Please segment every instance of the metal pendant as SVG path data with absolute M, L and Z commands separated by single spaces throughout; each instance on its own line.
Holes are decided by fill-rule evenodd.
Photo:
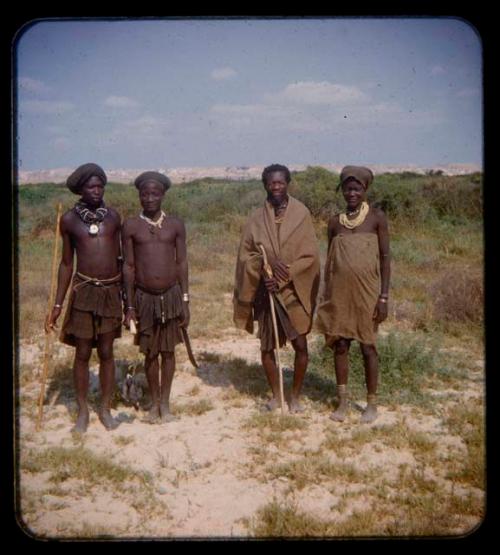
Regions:
M 89 228 L 89 234 L 92 235 L 97 235 L 99 231 L 99 226 L 96 224 L 91 224 Z

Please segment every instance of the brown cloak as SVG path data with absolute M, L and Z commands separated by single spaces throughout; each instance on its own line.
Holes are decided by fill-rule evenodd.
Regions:
M 325 281 L 324 292 L 317 311 L 316 329 L 325 334 L 326 344 L 331 345 L 340 337 L 354 339 L 365 344 L 375 344 L 377 328 L 373 316 L 380 291 L 380 271 L 378 235 L 371 233 L 349 233 L 336 235 L 331 242 L 325 266 Z
M 300 202 L 289 195 L 289 203 L 278 235 L 275 222 L 274 209 L 267 200 L 263 207 L 256 209 L 250 216 L 243 230 L 237 259 L 233 300 L 233 317 L 236 327 L 254 333 L 253 303 L 261 278 L 263 259 L 258 245 L 262 244 L 265 248 L 268 260 L 271 266 L 276 258 L 289 265 L 290 277 L 296 294 L 305 311 L 312 320 L 320 278 L 320 262 L 317 240 L 309 210 Z M 288 285 L 280 284 L 281 290 Z M 289 314 L 293 325 L 293 315 Z

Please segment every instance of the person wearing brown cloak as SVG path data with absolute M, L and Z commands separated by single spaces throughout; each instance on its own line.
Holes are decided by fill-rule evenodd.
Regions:
M 115 385 L 115 374 L 113 348 L 114 339 L 121 336 L 122 315 L 120 253 L 120 216 L 114 209 L 105 205 L 103 198 L 107 178 L 103 169 L 93 162 L 78 167 L 68 178 L 66 184 L 71 191 L 81 197 L 74 207 L 62 216 L 60 226 L 63 248 L 58 273 L 57 291 L 53 308 L 46 318 L 45 328 L 47 332 L 54 328 L 60 313 L 68 287 L 72 283 L 71 292 L 60 336 L 61 341 L 76 348 L 73 371 L 78 407 L 78 415 L 73 431 L 80 433 L 86 432 L 89 421 L 87 398 L 89 379 L 89 361 L 93 347 L 97 348 L 102 399 L 98 414 L 100 420 L 107 430 L 116 428 L 118 424 L 111 416 L 110 407 Z M 76 271 L 73 276 L 74 257 L 76 253 Z
M 138 323 L 138 331 L 134 342 L 145 356 L 145 371 L 151 395 L 152 405 L 147 418 L 150 423 L 165 423 L 175 419 L 170 410 L 169 402 L 175 367 L 175 346 L 183 341 L 181 327 L 187 328 L 189 320 L 188 270 L 185 227 L 182 220 L 165 214 L 161 208 L 164 196 L 171 184 L 168 177 L 158 172 L 148 171 L 141 174 L 136 178 L 134 184 L 138 191 L 143 212 L 137 217 L 127 218 L 123 226 L 124 266 L 124 280 L 127 302 L 124 326 L 129 327 L 132 320 Z M 159 373 L 159 355 L 162 359 L 161 368 L 161 384 Z
M 377 416 L 376 396 L 378 380 L 378 356 L 375 345 L 378 324 L 386 319 L 390 273 L 389 233 L 386 216 L 380 209 L 369 206 L 366 200 L 366 192 L 374 177 L 370 169 L 358 166 L 346 166 L 341 171 L 339 184 L 347 205 L 346 211 L 331 218 L 328 225 L 328 251 L 324 274 L 324 289 L 317 313 L 316 328 L 325 335 L 326 344 L 333 349 L 339 405 L 330 418 L 335 421 L 344 421 L 348 408 L 347 384 L 348 380 L 348 353 L 352 339 L 360 343 L 364 364 L 367 389 L 367 405 L 361 417 L 361 422 L 372 422 Z
M 262 179 L 267 195 L 264 205 L 251 214 L 243 230 L 237 258 L 233 304 L 233 319 L 236 327 L 253 334 L 254 321 L 258 321 L 258 334 L 261 344 L 261 359 L 273 396 L 266 408 L 271 411 L 281 406 L 279 384 L 279 377 L 274 351 L 276 344 L 273 332 L 268 292 L 274 294 L 280 347 L 290 340 L 295 351 L 294 376 L 289 402 L 290 412 L 300 412 L 304 410 L 299 401 L 300 394 L 308 362 L 307 335 L 310 331 L 320 279 L 320 266 L 317 240 L 309 211 L 303 204 L 288 194 L 288 187 L 291 180 L 290 172 L 286 166 L 275 164 L 264 168 Z M 272 279 L 267 277 L 263 269 L 263 257 L 259 244 L 264 247 L 273 275 Z

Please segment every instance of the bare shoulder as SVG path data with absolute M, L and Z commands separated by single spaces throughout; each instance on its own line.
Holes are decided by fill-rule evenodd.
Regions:
M 69 230 L 75 223 L 75 221 L 79 218 L 76 214 L 73 209 L 70 209 L 61 216 L 61 222 L 60 220 L 61 229 L 64 230 Z
M 180 218 L 174 216 L 168 215 L 165 221 L 166 223 L 179 231 L 183 231 L 185 230 L 185 226 L 184 221 Z
M 331 228 L 333 228 L 339 221 L 339 214 L 333 214 L 330 218 L 328 223 L 328 227 Z
M 108 211 L 108 214 L 115 220 L 119 223 L 121 223 L 121 219 L 120 215 L 117 211 L 117 210 L 111 207 L 107 207 Z
M 379 224 L 386 224 L 387 222 L 387 218 L 385 213 L 381 208 L 377 207 L 371 207 L 371 211 L 373 215 L 376 219 Z
M 126 218 L 123 223 L 122 228 L 124 233 L 133 233 L 135 230 L 139 222 L 139 218 L 137 216 L 133 216 L 133 217 Z

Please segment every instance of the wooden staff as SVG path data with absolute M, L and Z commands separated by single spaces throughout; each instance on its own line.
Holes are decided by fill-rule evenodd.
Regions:
M 276 347 L 275 345 L 276 356 L 279 378 L 280 397 L 281 407 L 281 414 L 284 415 L 284 396 L 283 377 L 279 352 L 279 339 L 273 293 L 268 291 L 274 335 Z M 269 278 L 273 278 L 273 273 L 271 267 L 268 262 L 266 252 L 262 244 L 258 245 L 262 252 L 264 264 L 264 270 Z
M 48 333 L 46 332 L 45 340 L 44 363 L 41 381 L 41 389 L 38 404 L 38 415 L 36 428 L 37 432 L 41 429 L 41 425 L 43 413 L 43 403 L 45 395 L 45 387 L 48 371 L 48 367 L 53 341 L 53 335 L 50 330 Z M 50 314 L 52 310 L 55 295 L 58 246 L 60 234 L 60 222 L 62 207 L 61 203 L 58 203 L 57 210 L 54 249 L 52 263 L 51 280 L 51 284 L 48 302 L 47 314 Z

